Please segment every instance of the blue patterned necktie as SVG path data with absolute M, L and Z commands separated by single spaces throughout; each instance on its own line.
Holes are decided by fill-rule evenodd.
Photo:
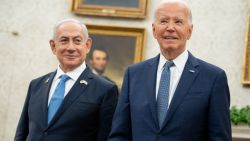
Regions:
M 48 111 L 48 123 L 50 123 L 50 122 L 59 108 L 64 98 L 65 89 L 65 85 L 66 81 L 70 79 L 71 78 L 67 75 L 65 74 L 60 77 L 61 78 L 60 81 L 57 86 L 53 94 L 49 104 Z
M 168 61 L 164 64 L 162 73 L 161 75 L 159 87 L 158 91 L 157 102 L 157 108 L 158 118 L 159 126 L 162 127 L 163 122 L 166 116 L 168 107 L 169 95 L 170 78 L 170 67 L 174 65 L 175 64 L 171 61 Z

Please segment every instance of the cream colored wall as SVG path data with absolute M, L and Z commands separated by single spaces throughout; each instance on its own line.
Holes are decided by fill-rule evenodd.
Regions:
M 26 94 L 29 82 L 35 78 L 53 70 L 58 66 L 55 58 L 51 53 L 48 42 L 51 36 L 52 27 L 56 22 L 65 18 L 74 18 L 89 24 L 124 26 L 141 27 L 146 28 L 147 32 L 145 51 L 145 59 L 155 56 L 159 51 L 156 41 L 153 39 L 151 29 L 151 22 L 153 18 L 153 11 L 156 5 L 161 0 L 152 0 L 149 2 L 148 15 L 146 19 L 142 20 L 119 19 L 111 18 L 93 17 L 79 16 L 75 15 L 70 12 L 70 0 L 7 0 L 1 0 L 0 25 L 0 67 L 0 72 L 1 76 L 0 83 L 0 141 L 9 141 L 13 140 L 16 126 L 19 118 Z M 250 103 L 250 88 L 244 88 L 240 82 L 241 76 L 244 42 L 244 37 L 246 30 L 248 0 L 208 0 L 204 1 L 198 0 L 186 0 L 189 2 L 193 12 L 193 17 L 194 29 L 192 38 L 188 45 L 190 50 L 194 55 L 219 66 L 225 70 L 227 74 L 231 93 L 231 101 L 232 105 L 244 106 Z

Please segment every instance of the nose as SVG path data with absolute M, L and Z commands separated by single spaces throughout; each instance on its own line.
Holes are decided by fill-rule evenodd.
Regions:
M 175 27 L 173 23 L 168 23 L 166 27 L 166 30 L 169 32 L 174 32 L 175 31 Z
M 73 41 L 70 41 L 66 49 L 69 51 L 74 51 L 75 49 L 75 47 Z

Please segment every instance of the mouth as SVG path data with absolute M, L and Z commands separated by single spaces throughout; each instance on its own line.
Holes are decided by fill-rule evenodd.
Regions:
M 170 40 L 177 40 L 178 38 L 174 36 L 172 36 L 166 35 L 168 36 L 163 36 L 163 39 Z
M 77 57 L 73 55 L 65 55 L 64 57 L 68 59 L 75 59 Z

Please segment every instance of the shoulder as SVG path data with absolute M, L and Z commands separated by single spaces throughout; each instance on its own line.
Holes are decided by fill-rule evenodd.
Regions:
M 129 70 L 133 70 L 133 71 L 145 69 L 148 67 L 153 67 L 157 65 L 158 65 L 159 57 L 159 55 L 156 56 L 156 57 L 148 59 L 138 63 L 134 64 L 133 64 L 129 66 L 128 67 Z
M 37 78 L 33 79 L 30 83 L 30 84 L 35 85 L 39 85 L 49 83 L 49 81 L 51 81 L 56 73 L 56 71 L 52 72 L 51 72 Z
M 221 73 L 225 71 L 221 68 L 213 64 L 207 62 L 201 59 L 194 57 L 190 52 L 189 55 L 188 60 L 186 65 L 191 65 L 203 72 L 210 73 Z
M 28 93 L 34 92 L 38 90 L 44 86 L 48 86 L 47 85 L 51 84 L 51 83 L 56 72 L 54 71 L 39 77 L 32 80 L 31 81 L 29 84 L 28 91 Z
M 189 61 L 186 63 L 192 63 L 196 62 L 196 65 L 193 64 L 191 65 L 194 65 L 194 70 L 197 70 L 199 73 L 199 77 L 203 80 L 209 80 L 214 81 L 219 79 L 220 80 L 227 81 L 227 79 L 226 72 L 221 68 L 213 64 L 207 62 L 203 60 L 196 58 L 192 59 L 196 61 L 191 62 L 193 61 Z M 191 64 L 186 64 L 186 65 L 190 65 Z M 186 67 L 189 68 L 191 67 Z
M 212 73 L 221 73 L 225 72 L 223 69 L 213 64 L 212 64 L 200 59 L 197 59 L 199 63 L 200 67 L 201 70 L 204 71 Z
M 52 72 L 51 72 L 36 78 L 31 81 L 33 81 L 38 82 L 43 80 L 50 79 L 53 74 L 53 77 L 56 73 L 56 71 Z

